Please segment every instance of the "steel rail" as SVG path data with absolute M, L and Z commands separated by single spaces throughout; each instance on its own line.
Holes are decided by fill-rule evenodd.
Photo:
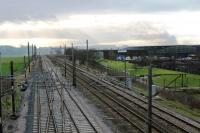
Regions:
M 36 84 L 37 96 L 37 123 L 38 133 L 41 133 L 41 110 L 40 97 L 40 93 L 38 87 L 38 83 L 36 80 Z
M 144 123 L 146 122 L 144 116 L 141 115 L 141 113 L 137 112 L 137 113 L 132 111 L 132 109 L 131 109 L 118 101 L 114 99 L 114 98 L 103 92 L 95 85 L 97 84 L 90 84 L 91 82 L 86 80 L 86 78 L 79 75 L 77 75 L 81 81 L 80 82 L 79 80 L 80 84 L 85 85 L 83 86 L 87 88 L 85 89 L 87 89 L 100 100 L 111 108 L 116 112 L 123 118 L 131 124 L 142 132 L 146 132 L 144 130 L 133 122 L 126 116 L 125 116 L 120 112 L 113 107 L 112 105 L 107 102 L 101 97 L 97 95 L 98 92 L 101 91 L 101 95 L 102 94 L 109 99 L 113 101 L 121 107 L 122 107 L 127 111 L 133 115 L 137 117 L 143 121 Z M 167 131 L 159 126 L 160 125 L 156 124 L 154 126 L 155 130 L 159 131 L 160 132 L 172 133 L 172 131 Z M 96 91 L 97 93 L 93 92 L 93 90 L 86 87 L 88 87 L 87 85 L 91 86 L 92 87 L 98 91 Z M 82 83 L 85 82 L 85 84 Z M 69 72 L 68 74 L 70 74 Z M 139 113 L 140 115 L 138 115 Z
M 90 78 L 92 77 L 95 78 L 96 81 L 99 82 L 103 83 L 116 88 L 120 91 L 129 95 L 130 96 L 135 98 L 139 100 L 145 104 L 148 103 L 145 100 L 133 95 L 134 94 L 131 94 L 121 89 L 121 87 L 113 85 L 113 84 L 106 81 L 102 79 L 101 79 L 95 75 L 87 72 L 86 71 L 81 69 L 82 68 L 77 67 L 77 71 L 78 70 Z M 161 111 L 163 113 L 167 114 L 172 117 L 179 120 L 180 121 L 181 121 L 186 124 L 198 130 L 200 129 L 200 127 L 197 127 L 190 123 L 189 123 L 183 119 L 180 118 L 176 116 L 175 115 L 168 112 L 164 110 L 159 108 L 159 107 L 156 106 L 158 105 L 153 105 L 153 107 L 159 111 Z M 167 121 L 172 124 L 178 128 L 183 131 L 189 132 L 191 132 L 186 130 L 188 129 L 184 129 L 180 127 L 178 127 L 180 126 L 176 124 L 171 122 L 171 121 L 165 119 L 165 122 L 166 121 Z M 64 61 L 60 60 L 59 60 L 61 62 L 58 62 L 58 60 L 57 61 L 57 63 L 63 66 L 62 62 Z M 67 62 L 68 66 L 72 66 L 68 61 L 68 64 Z M 160 116 L 156 114 L 155 114 L 154 113 L 155 117 L 157 115 L 159 118 Z M 133 100 L 132 102 L 134 102 Z M 164 120 L 163 118 L 160 119 L 163 119 Z
M 90 125 L 96 133 L 98 133 L 98 132 L 95 127 L 84 112 L 78 104 L 71 94 L 68 90 L 63 83 L 64 82 L 61 82 L 58 75 L 55 71 L 56 70 L 51 69 L 51 73 L 52 71 L 56 77 L 56 79 L 62 86 L 63 87 L 64 87 L 66 91 L 72 100 L 81 112 L 84 116 Z M 66 107 L 66 103 L 64 101 L 64 103 Z M 60 92 L 58 91 L 60 95 L 61 96 Z
M 54 114 L 53 109 L 53 102 L 50 98 L 49 93 L 46 87 L 46 81 L 44 81 L 44 84 L 46 92 L 48 102 L 49 112 L 49 117 L 50 115 L 49 120 L 50 122 L 50 116 L 53 121 L 54 131 L 56 133 L 58 133 L 58 129 Z
M 90 90 L 89 88 L 85 82 L 84 83 L 80 81 L 80 79 L 78 79 L 79 81 L 78 82 L 85 87 L 86 87 L 87 90 L 98 98 L 98 99 L 109 107 L 122 117 L 123 119 L 135 127 L 141 132 L 142 132 L 146 133 L 145 132 L 141 126 L 141 124 L 136 124 L 135 122 L 131 121 L 129 117 L 124 115 L 124 114 L 120 112 L 117 108 L 113 107 L 114 106 L 107 101 L 101 96 L 100 96 L 96 90 L 97 93 L 93 92 L 91 88 Z M 140 116 L 134 113 L 134 115 L 140 119 L 142 119 Z M 101 92 L 104 96 L 106 94 L 102 92 Z M 127 109 L 123 107 L 125 106 L 122 106 L 123 110 L 124 109 Z M 109 97 L 108 99 L 110 99 Z M 121 104 L 119 105 L 121 106 Z M 112 100 L 113 102 L 113 99 Z
M 72 122 L 77 132 L 80 133 L 80 132 L 76 124 L 74 119 L 71 114 L 68 107 L 67 106 L 65 102 L 64 104 L 65 108 L 69 115 L 70 119 Z M 50 75 L 51 82 L 54 82 L 53 75 L 51 74 Z M 47 62 L 44 60 L 42 61 L 44 65 L 48 66 Z M 56 88 L 57 91 L 59 95 L 60 97 L 61 95 L 57 87 Z M 53 72 L 47 67 L 48 70 L 47 71 L 51 73 L 51 72 Z
M 53 79 L 52 77 L 52 80 L 56 80 L 58 82 L 63 86 L 61 87 L 64 87 L 66 91 L 72 100 L 75 104 L 86 119 L 91 127 L 93 128 L 94 132 L 98 133 L 97 129 L 95 127 L 84 112 L 73 97 L 62 82 L 60 81 L 59 77 L 52 67 L 51 66 L 52 65 L 47 65 L 50 67 L 51 67 L 51 69 L 47 70 L 51 72 L 51 77 L 53 76 L 52 73 L 53 72 L 56 77 L 56 79 Z M 65 102 L 64 101 L 64 105 L 65 107 L 68 111 L 71 117 L 75 124 L 75 122 L 73 116 L 71 115 L 69 110 Z M 61 93 L 58 89 L 57 87 L 57 90 L 61 98 Z M 78 132 L 80 132 L 76 124 L 75 125 L 76 127 Z

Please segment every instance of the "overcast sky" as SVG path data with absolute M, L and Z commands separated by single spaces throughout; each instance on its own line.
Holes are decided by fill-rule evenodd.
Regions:
M 91 45 L 101 44 L 103 45 L 110 44 L 119 46 L 124 45 L 136 46 L 147 45 L 159 45 L 182 44 L 200 44 L 200 7 L 199 0 L 18 0 L 20 1 L 12 0 L 1 0 L 0 9 L 0 45 L 11 45 L 16 46 L 25 45 L 29 41 L 40 46 L 58 46 L 64 44 L 64 43 L 69 44 L 73 42 L 77 45 L 84 45 L 86 39 L 88 39 Z

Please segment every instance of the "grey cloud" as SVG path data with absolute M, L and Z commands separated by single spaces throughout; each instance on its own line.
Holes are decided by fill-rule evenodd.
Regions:
M 142 22 L 143 23 L 139 23 L 135 24 L 138 25 L 135 29 L 135 31 L 133 28 L 133 32 L 134 31 L 137 33 L 136 38 L 137 40 L 137 38 L 140 39 L 142 38 L 144 40 L 163 40 L 163 43 L 168 44 L 176 44 L 177 42 L 176 38 L 175 36 L 170 34 L 163 28 L 164 29 L 159 29 L 155 27 L 150 23 Z
M 0 31 L 0 39 L 26 39 L 35 38 L 58 39 L 73 39 L 84 40 L 88 38 L 94 42 L 93 38 L 86 33 L 80 30 L 76 29 L 44 29 L 42 30 L 35 31 L 31 30 L 22 30 L 8 31 L 4 30 Z
M 56 19 L 57 15 L 60 14 L 66 14 L 89 13 L 105 13 L 128 12 L 152 12 L 167 11 L 190 10 L 200 10 L 200 7 L 199 0 L 17 0 L 19 1 L 13 0 L 1 0 L 0 7 L 0 22 L 5 21 L 19 21 L 30 20 L 37 19 L 35 20 L 48 19 Z
M 151 24 L 146 22 L 133 22 L 123 27 L 113 27 L 102 29 L 96 29 L 92 32 L 88 33 L 90 34 L 94 37 L 96 41 L 105 42 L 113 42 L 131 40 L 142 40 L 151 41 L 156 43 L 171 44 L 176 44 L 177 42 L 176 38 L 175 36 L 170 34 L 164 29 L 159 29 L 155 27 Z M 159 42 L 156 42 L 157 41 Z
M 160 43 L 169 44 L 176 44 L 176 38 L 175 36 L 170 34 L 164 29 L 159 29 L 155 28 L 152 24 L 145 22 L 133 22 L 123 27 L 117 27 L 101 28 L 87 29 L 60 29 L 62 30 L 56 29 L 45 29 L 38 31 L 27 30 L 11 31 L 0 31 L 0 38 L 50 38 L 67 39 L 71 39 L 84 40 L 89 39 L 91 43 L 92 42 L 96 43 L 107 42 L 114 42 L 130 40 L 141 40 L 152 41 L 152 42 L 157 41 L 157 40 L 161 42 L 155 42 L 156 44 Z

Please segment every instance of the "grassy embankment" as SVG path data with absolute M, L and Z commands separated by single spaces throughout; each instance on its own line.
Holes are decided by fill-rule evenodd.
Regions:
M 159 76 L 157 76 L 153 77 L 153 80 L 154 84 L 163 87 L 164 85 L 164 81 L 166 85 L 178 76 L 178 73 L 179 74 L 185 74 L 187 73 L 184 73 L 176 71 L 163 69 L 157 68 L 153 68 L 152 72 L 153 72 L 154 75 L 158 74 L 162 74 Z M 146 67 L 139 67 L 135 64 L 129 63 L 127 63 L 127 69 L 130 75 L 133 76 L 140 76 L 147 75 L 148 73 L 148 68 Z M 118 61 L 114 61 L 103 59 L 105 60 L 99 60 L 99 63 L 112 69 L 115 69 L 122 72 L 123 70 L 124 72 L 124 62 Z M 187 74 L 187 76 L 185 77 L 184 75 L 184 83 L 185 85 L 187 81 L 187 86 L 190 87 L 200 87 L 200 75 L 191 74 Z M 176 85 L 179 86 L 181 85 L 181 79 L 180 77 L 177 81 Z M 166 74 L 177 74 L 177 75 L 164 75 Z M 173 84 L 170 86 L 174 86 L 174 84 Z
M 14 65 L 14 75 L 17 76 L 21 75 L 24 71 L 24 58 L 22 57 L 2 57 L 1 62 L 2 60 L 2 72 L 1 72 L 3 76 L 9 76 L 10 74 L 10 62 L 13 61 Z M 11 107 L 12 105 L 11 100 L 11 96 L 6 96 L 4 97 L 3 98 L 3 103 L 2 103 L 5 115 L 8 113 L 11 113 Z M 16 108 L 18 109 L 19 107 L 21 94 L 19 89 L 16 89 Z
M 192 109 L 188 106 L 181 103 L 177 101 L 167 100 L 163 100 L 158 102 L 164 106 L 169 107 L 176 111 L 189 117 L 200 121 L 200 110 L 198 109 Z M 148 68 L 146 67 L 139 67 L 135 64 L 129 63 L 127 63 L 127 71 L 129 68 L 129 72 L 131 76 L 136 76 L 147 75 L 148 73 Z M 105 60 L 100 60 L 98 61 L 99 63 L 112 69 L 114 69 L 122 72 L 123 70 L 124 72 L 124 62 L 119 61 L 115 61 L 107 60 L 103 59 Z M 161 76 L 153 77 L 153 83 L 159 86 L 164 86 L 164 79 L 166 84 L 170 82 L 177 77 L 175 76 L 177 75 L 159 75 Z M 191 74 L 187 74 L 187 76 L 183 78 L 186 80 L 187 78 L 187 83 L 189 87 L 199 87 L 200 75 Z M 181 72 L 157 68 L 153 68 L 152 72 L 154 73 L 152 74 L 181 74 Z M 193 97 L 197 98 L 195 99 L 200 99 L 200 94 L 193 94 Z M 181 78 L 177 80 L 177 85 L 180 85 L 181 83 Z M 143 88 L 142 91 L 144 91 Z

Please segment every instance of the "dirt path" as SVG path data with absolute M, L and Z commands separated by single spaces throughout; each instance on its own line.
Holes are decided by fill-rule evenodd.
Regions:
M 15 133 L 24 133 L 26 129 L 26 124 L 27 120 L 26 119 L 28 112 L 28 101 L 30 93 L 30 88 L 28 88 L 24 93 L 22 97 L 22 101 L 20 106 L 20 110 L 19 115 L 21 116 L 17 119 L 16 124 Z
M 4 130 L 4 132 L 9 133 L 24 133 L 26 128 L 26 119 L 28 111 L 28 100 L 30 93 L 30 88 L 29 88 L 24 92 L 22 92 L 21 99 L 20 107 L 18 112 L 17 113 L 18 117 L 19 116 L 16 120 L 12 120 L 10 119 L 8 120 Z

